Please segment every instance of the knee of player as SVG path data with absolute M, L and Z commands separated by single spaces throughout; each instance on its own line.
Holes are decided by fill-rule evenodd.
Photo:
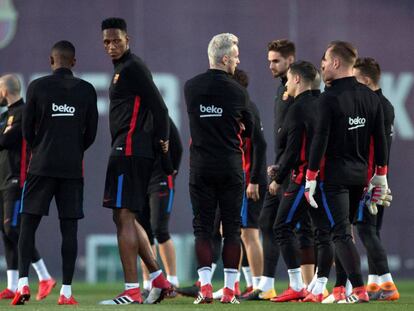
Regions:
M 154 234 L 156 239 L 159 244 L 162 244 L 166 242 L 170 239 L 170 235 L 168 231 L 169 230 L 156 230 Z
M 2 230 L 5 236 L 8 238 L 13 241 L 18 241 L 19 229 L 17 226 L 13 226 L 11 223 L 7 223 L 3 225 L 3 229 Z

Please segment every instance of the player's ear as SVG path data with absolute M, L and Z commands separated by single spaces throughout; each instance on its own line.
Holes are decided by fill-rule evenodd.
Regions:
M 227 65 L 229 58 L 229 56 L 228 55 L 224 55 L 222 59 L 222 63 L 225 65 Z
M 54 66 L 53 65 L 55 64 L 55 60 L 54 60 L 53 56 L 50 56 L 49 58 L 50 62 L 50 65 Z
M 74 67 L 76 64 L 76 58 L 73 58 L 72 62 L 71 67 Z
M 296 84 L 300 83 L 301 79 L 300 75 L 296 74 L 294 77 L 294 81 Z
M 338 69 L 340 67 L 341 63 L 339 58 L 335 57 L 334 59 L 333 57 L 333 67 L 334 69 Z

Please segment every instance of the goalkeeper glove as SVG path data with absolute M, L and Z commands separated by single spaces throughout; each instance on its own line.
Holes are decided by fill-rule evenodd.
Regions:
M 305 197 L 309 204 L 314 208 L 318 208 L 318 206 L 313 196 L 314 196 L 316 189 L 317 182 L 316 179 L 318 172 L 307 170 L 306 174 L 305 193 Z

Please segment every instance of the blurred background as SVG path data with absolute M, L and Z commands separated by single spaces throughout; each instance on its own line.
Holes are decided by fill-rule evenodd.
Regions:
M 388 251 L 391 270 L 396 277 L 414 278 L 413 188 L 414 158 L 414 64 L 412 58 L 414 54 L 414 42 L 411 38 L 414 27 L 414 1 L 406 0 L 229 0 L 146 0 L 87 0 L 39 0 L 35 1 L 13 0 L 0 0 L 0 74 L 13 72 L 21 76 L 24 90 L 32 79 L 50 72 L 48 59 L 51 46 L 58 40 L 70 40 L 77 48 L 77 64 L 74 70 L 76 75 L 92 83 L 97 90 L 100 117 L 97 140 L 85 156 L 85 188 L 84 207 L 86 217 L 79 224 L 79 253 L 76 276 L 77 280 L 98 281 L 115 281 L 122 276 L 116 245 L 115 230 L 110 210 L 101 207 L 106 166 L 110 147 L 110 138 L 108 124 L 108 88 L 112 77 L 113 67 L 109 58 L 104 52 L 100 24 L 103 19 L 110 16 L 123 17 L 127 21 L 131 49 L 147 63 L 178 127 L 185 147 L 181 168 L 177 180 L 176 193 L 170 228 L 176 242 L 178 261 L 178 274 L 181 281 L 190 281 L 195 278 L 195 269 L 191 221 L 192 217 L 188 191 L 188 151 L 189 129 L 183 94 L 183 86 L 186 80 L 208 68 L 207 45 L 213 35 L 224 32 L 235 33 L 240 39 L 240 68 L 247 71 L 251 80 L 249 91 L 251 98 L 259 107 L 268 144 L 268 164 L 274 159 L 272 132 L 274 95 L 279 81 L 273 78 L 268 68 L 267 43 L 275 39 L 288 38 L 296 43 L 297 58 L 311 61 L 318 66 L 328 43 L 333 40 L 345 40 L 354 43 L 360 55 L 374 57 L 379 61 L 383 71 L 381 83 L 384 93 L 394 105 L 396 115 L 394 140 L 392 150 L 389 183 L 394 195 L 393 205 L 386 211 L 382 236 Z M 54 204 L 49 216 L 43 219 L 36 237 L 37 246 L 53 275 L 60 279 L 60 233 Z M 5 279 L 4 250 L 0 246 L 0 281 Z M 278 278 L 285 277 L 285 265 L 280 261 Z M 366 273 L 366 257 L 362 256 L 363 266 Z

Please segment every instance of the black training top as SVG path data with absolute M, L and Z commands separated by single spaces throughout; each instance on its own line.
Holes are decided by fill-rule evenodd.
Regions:
M 318 122 L 314 139 L 311 148 L 309 163 L 309 169 L 315 171 L 319 170 L 324 154 L 325 158 L 324 168 L 319 176 L 328 183 L 343 185 L 365 185 L 370 175 L 371 163 L 375 160 L 375 165 L 383 166 L 387 165 L 387 147 L 384 129 L 384 119 L 379 97 L 367 87 L 357 82 L 354 77 L 347 77 L 332 81 L 332 85 L 319 97 L 318 112 Z
M 221 70 L 211 69 L 206 72 L 195 77 L 186 82 L 184 89 L 185 98 L 189 117 L 191 139 L 190 154 L 190 169 L 210 172 L 228 170 L 235 170 L 239 171 L 243 170 L 242 145 L 242 135 L 250 138 L 254 122 L 249 107 L 249 98 L 246 90 L 233 79 L 229 74 Z M 244 124 L 244 132 L 240 123 Z
M 163 167 L 160 153 L 156 158 L 153 166 L 153 170 L 148 189 L 148 193 L 153 193 L 162 190 L 167 186 L 172 189 L 174 185 L 173 182 L 174 180 L 171 175 L 167 175 Z M 169 119 L 170 127 L 169 147 L 168 156 L 171 163 L 172 169 L 178 173 L 182 155 L 183 149 L 182 143 L 179 134 L 178 130 L 175 125 L 171 119 Z
M 110 106 L 109 118 L 112 141 L 112 145 L 111 156 L 136 156 L 150 158 L 155 158 L 156 149 L 159 148 L 159 140 L 167 140 L 169 136 L 168 110 L 156 86 L 153 81 L 152 76 L 149 70 L 142 60 L 128 50 L 124 54 L 120 59 L 114 61 L 114 73 L 109 90 Z
M 395 116 L 394 111 L 394 107 L 389 101 L 383 94 L 381 89 L 379 89 L 374 92 L 379 96 L 384 116 L 384 124 L 386 139 L 387 140 L 388 162 L 389 164 L 389 159 L 392 141 L 393 136 L 394 122 Z
M 252 114 L 254 118 L 254 126 L 253 133 L 251 138 L 245 138 L 243 145 L 245 166 L 246 176 L 246 184 L 250 183 L 254 184 L 267 185 L 266 162 L 266 151 L 267 145 L 264 136 L 263 130 L 263 126 L 260 118 L 260 114 L 256 105 L 254 102 L 250 101 L 250 107 Z
M 282 77 L 278 88 L 276 94 L 274 106 L 274 141 L 275 159 L 274 163 L 277 164 L 278 160 L 282 155 L 285 149 L 286 141 L 284 141 L 284 137 L 286 137 L 282 131 L 282 126 L 286 116 L 289 107 L 293 100 L 293 98 L 288 96 L 286 92 L 286 88 L 285 86 L 287 79 L 286 77 Z
M 316 99 L 311 90 L 303 92 L 294 98 L 294 100 L 291 104 L 282 126 L 283 131 L 286 133 L 286 147 L 282 156 L 279 160 L 275 179 L 278 184 L 282 184 L 287 177 L 292 173 L 292 179 L 295 183 L 300 184 L 304 181 L 305 174 L 307 167 L 309 152 L 313 137 L 317 114 L 316 109 Z
M 37 79 L 30 83 L 27 93 L 27 102 L 23 114 L 23 136 L 27 141 L 32 153 L 28 171 L 30 174 L 62 178 L 81 178 L 83 174 L 83 159 L 84 151 L 94 142 L 97 129 L 98 116 L 96 92 L 91 84 L 73 76 L 72 71 L 65 68 L 59 68 L 50 75 Z
M 24 101 L 21 99 L 8 107 L 7 111 L 3 112 L 0 116 L 0 190 L 2 190 L 14 186 L 22 186 L 25 180 L 27 165 L 27 152 L 26 143 L 23 139 L 22 134 L 22 115 L 24 107 Z

